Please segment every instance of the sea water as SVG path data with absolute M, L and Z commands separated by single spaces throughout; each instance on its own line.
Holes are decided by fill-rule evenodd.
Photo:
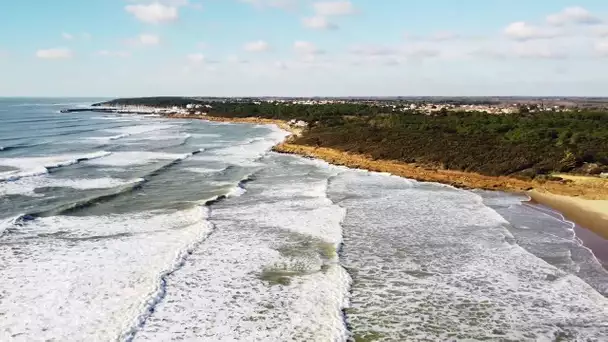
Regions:
M 59 109 L 93 103 L 94 99 L 2 99 L 0 108 L 0 341 L 60 340 L 339 341 L 350 339 L 398 341 L 435 340 L 605 340 L 608 336 L 608 274 L 575 236 L 571 224 L 544 208 L 523 203 L 524 197 L 492 192 L 460 190 L 437 184 L 421 183 L 385 174 L 336 167 L 323 162 L 269 152 L 272 146 L 285 138 L 286 133 L 272 126 L 225 124 L 144 116 L 90 113 L 60 114 Z

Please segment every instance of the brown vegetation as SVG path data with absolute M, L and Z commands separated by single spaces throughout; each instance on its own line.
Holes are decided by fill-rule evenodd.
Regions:
M 446 184 L 461 188 L 472 188 L 513 192 L 523 192 L 535 189 L 568 196 L 579 196 L 590 199 L 597 199 L 608 198 L 608 181 L 598 181 L 597 185 L 592 187 L 586 183 L 564 181 L 560 176 L 553 180 L 546 180 L 540 179 L 528 180 L 505 176 L 488 176 L 477 173 L 433 168 L 428 166 L 389 160 L 375 160 L 368 156 L 361 154 L 344 152 L 330 148 L 299 145 L 287 142 L 275 146 L 274 150 L 278 152 L 301 155 L 307 157 L 322 159 L 332 164 L 381 172 L 386 172 L 396 175 L 420 181 L 435 182 Z

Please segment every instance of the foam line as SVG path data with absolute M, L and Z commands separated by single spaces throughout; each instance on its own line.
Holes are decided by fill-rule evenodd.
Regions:
M 205 224 L 200 228 L 198 238 L 182 250 L 178 252 L 170 268 L 160 273 L 157 279 L 157 285 L 155 290 L 149 294 L 147 299 L 142 306 L 141 313 L 133 321 L 131 326 L 121 333 L 118 340 L 130 342 L 134 339 L 138 331 L 145 325 L 146 321 L 154 312 L 157 305 L 162 302 L 166 295 L 167 291 L 167 278 L 184 266 L 187 259 L 194 251 L 213 231 L 214 225 L 208 222 L 209 210 L 204 207 L 199 207 L 198 209 L 205 212 L 204 216 Z M 199 225 L 199 222 L 192 225 Z
M 82 162 L 107 157 L 113 153 L 106 151 L 99 151 L 93 153 L 82 155 L 53 156 L 45 157 L 17 158 L 12 158 L 0 159 L 0 165 L 14 167 L 19 169 L 22 171 L 12 171 L 0 173 L 0 182 L 5 181 L 14 181 L 24 177 L 30 177 L 42 175 L 48 173 L 52 170 L 58 168 L 73 165 Z

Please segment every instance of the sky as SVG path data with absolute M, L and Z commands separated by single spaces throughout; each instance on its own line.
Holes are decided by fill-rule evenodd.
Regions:
M 350 0 L 53 0 L 0 0 L 0 96 L 96 96 L 104 97 L 169 95 L 206 96 L 489 96 L 503 95 L 544 96 L 608 96 L 608 0 L 550 1 L 510 0 Z

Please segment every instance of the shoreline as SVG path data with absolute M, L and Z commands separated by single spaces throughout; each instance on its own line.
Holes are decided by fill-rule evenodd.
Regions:
M 546 206 L 558 211 L 566 218 L 591 232 L 608 243 L 608 182 L 597 185 L 589 186 L 589 181 L 575 182 L 568 182 L 524 180 L 505 176 L 490 176 L 469 172 L 431 168 L 420 165 L 388 160 L 375 160 L 364 155 L 345 152 L 330 148 L 292 144 L 291 138 L 302 134 L 303 130 L 299 128 L 293 127 L 283 120 L 250 117 L 240 118 L 232 118 L 212 116 L 184 115 L 169 115 L 168 118 L 197 119 L 215 122 L 223 122 L 257 124 L 270 124 L 292 133 L 284 141 L 274 146 L 272 150 L 279 153 L 292 154 L 310 158 L 321 159 L 331 164 L 379 172 L 386 172 L 398 176 L 424 182 L 433 182 L 445 184 L 464 189 L 478 189 L 516 193 L 526 193 L 532 201 Z
M 271 125 L 275 125 L 284 130 L 288 132 L 292 135 L 299 135 L 302 133 L 302 129 L 299 129 L 291 126 L 286 122 L 282 120 L 274 119 L 259 118 L 255 117 L 234 118 L 211 116 L 189 115 L 181 114 L 172 114 L 165 116 L 166 118 L 187 119 L 196 119 L 205 121 L 216 122 L 226 122 L 235 123 L 252 124 Z
M 593 232 L 605 240 L 608 240 L 608 200 L 591 200 L 538 191 L 538 190 L 528 191 L 528 194 L 534 202 L 545 205 L 558 211 L 567 219 Z

